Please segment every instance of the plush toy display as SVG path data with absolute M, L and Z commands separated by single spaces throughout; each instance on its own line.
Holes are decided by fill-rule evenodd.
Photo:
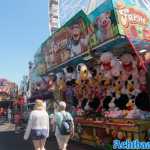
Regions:
M 71 85 L 75 79 L 75 71 L 73 67 L 74 66 L 66 66 L 68 67 L 64 68 L 65 79 L 66 83 L 67 84 Z
M 65 95 L 64 94 L 66 90 L 66 83 L 65 82 L 63 73 L 58 73 L 56 74 L 57 78 L 57 85 L 59 93 L 61 99 L 64 100 L 65 99 Z
M 122 93 L 122 89 L 123 87 L 122 82 L 120 78 L 121 77 L 115 77 L 113 78 L 112 89 L 112 94 L 115 94 L 116 98 L 119 98 L 120 97 Z
M 56 89 L 56 85 L 57 77 L 55 74 L 50 74 L 48 78 L 48 90 L 51 91 L 55 90 Z
M 63 91 L 65 94 L 66 101 L 70 111 L 76 111 L 76 115 L 94 114 L 94 112 L 102 114 L 103 113 L 105 117 L 114 118 L 142 119 L 150 117 L 150 105 L 146 88 L 146 83 L 145 72 L 139 67 L 137 62 L 131 54 L 123 54 L 120 58 L 115 56 L 110 52 L 106 52 L 101 55 L 99 62 L 96 61 L 96 65 L 91 66 L 88 64 L 81 63 L 76 66 L 75 70 L 73 66 L 68 66 L 64 68 L 64 77 L 62 73 L 57 74 L 57 83 L 59 91 Z M 49 82 L 50 88 L 54 87 L 53 84 L 56 80 L 52 75 Z
M 58 73 L 56 74 L 57 78 L 57 84 L 60 91 L 65 91 L 66 86 L 65 83 L 64 77 L 63 73 Z
M 77 72 L 77 79 L 80 80 L 87 80 L 88 79 L 90 74 L 89 73 L 88 69 L 86 65 L 82 63 L 81 62 L 78 66 L 77 64 L 77 70 L 76 68 Z
M 130 76 L 132 75 L 136 81 L 138 78 L 138 76 L 137 63 L 131 54 L 124 54 L 121 56 L 122 68 L 122 80 L 126 81 L 129 77 Z
M 139 109 L 138 108 L 135 103 L 135 97 L 134 97 L 130 99 L 126 105 L 127 106 L 127 110 L 125 112 L 125 118 L 132 119 L 145 119 L 145 117 L 143 111 L 142 111 Z
M 124 94 L 121 94 L 121 96 L 115 100 L 115 105 L 121 110 L 126 110 L 127 108 L 126 104 L 127 104 L 129 100 L 128 95 Z
M 135 98 L 140 92 L 140 90 L 139 90 L 135 80 L 133 80 L 133 78 L 131 74 L 125 82 L 125 85 L 123 91 L 124 94 L 126 94 L 130 97 L 134 96 Z
M 112 90 L 111 85 L 112 87 L 112 81 L 111 80 L 107 78 L 103 78 L 103 80 L 101 82 L 102 90 L 104 98 L 106 96 L 112 95 L 111 94 Z
M 111 76 L 112 75 L 114 77 L 120 77 L 121 76 L 122 68 L 120 61 L 118 61 L 115 57 L 112 62 Z
M 124 114 L 124 110 L 126 109 L 126 105 L 128 101 L 128 97 L 127 95 L 123 95 L 123 94 L 118 98 L 116 98 L 114 94 L 112 98 L 112 96 L 109 96 L 104 99 L 103 106 L 104 107 L 106 111 L 104 111 L 104 113 L 105 117 L 114 118 L 123 118 Z
M 103 53 L 100 58 L 100 65 L 101 63 L 100 71 L 103 73 L 104 77 L 109 78 L 111 78 L 111 71 L 114 58 L 113 54 L 110 52 L 105 52 L 107 53 Z

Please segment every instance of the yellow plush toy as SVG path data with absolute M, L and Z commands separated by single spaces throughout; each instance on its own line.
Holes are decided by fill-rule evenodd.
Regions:
M 81 64 L 80 73 L 80 79 L 83 80 L 87 80 L 88 78 L 88 74 L 89 74 L 87 66 L 83 64 L 82 66 Z

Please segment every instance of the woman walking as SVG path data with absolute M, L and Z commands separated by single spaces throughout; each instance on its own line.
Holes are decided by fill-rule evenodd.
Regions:
M 49 133 L 49 118 L 48 114 L 45 109 L 45 107 L 43 101 L 38 99 L 39 100 L 36 100 L 35 106 L 33 111 L 30 114 L 27 127 L 24 135 L 24 139 L 27 140 L 31 134 L 31 139 L 32 139 L 35 150 L 45 150 L 45 145 L 47 137 L 48 139 Z
M 56 112 L 55 115 L 55 119 L 56 127 L 55 134 L 59 148 L 59 150 L 66 150 L 67 148 L 67 147 L 69 140 L 73 135 L 74 137 L 74 124 L 73 119 L 70 113 L 65 111 L 66 107 L 66 103 L 64 101 L 60 101 L 62 102 L 59 102 L 59 112 Z M 72 121 L 71 122 L 71 132 L 68 134 L 64 134 L 60 131 L 62 131 L 61 128 L 62 124 L 64 120 L 64 119 Z

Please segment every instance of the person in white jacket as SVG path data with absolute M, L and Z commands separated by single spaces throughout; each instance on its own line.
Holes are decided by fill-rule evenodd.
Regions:
M 35 106 L 33 111 L 30 114 L 26 130 L 24 136 L 24 140 L 27 140 L 31 135 L 31 139 L 32 139 L 35 150 L 45 150 L 45 145 L 47 137 L 48 139 L 49 133 L 49 118 L 48 114 L 45 109 L 45 107 L 43 101 L 38 99 L 39 100 L 36 100 Z

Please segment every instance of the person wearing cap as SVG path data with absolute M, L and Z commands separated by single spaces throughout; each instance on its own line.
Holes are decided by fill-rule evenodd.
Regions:
M 66 109 L 66 103 L 64 101 L 60 101 L 58 105 L 58 107 L 59 111 L 57 112 L 55 112 L 55 121 L 56 127 L 55 134 L 59 148 L 59 150 L 66 150 L 68 143 L 70 138 L 74 136 L 74 124 L 73 119 L 70 113 L 65 111 Z M 72 134 L 70 135 L 62 135 L 60 132 L 59 128 L 63 120 L 63 116 L 64 116 L 68 117 L 66 118 L 72 121 L 72 126 L 73 124 L 72 130 Z
M 35 110 L 31 111 L 28 122 L 26 130 L 24 135 L 24 139 L 27 140 L 30 135 L 33 142 L 34 148 L 36 150 L 45 150 L 45 145 L 47 137 L 48 139 L 49 133 L 49 118 L 48 114 L 45 109 L 44 102 L 42 100 L 38 99 L 37 99 L 35 104 L 34 109 Z

